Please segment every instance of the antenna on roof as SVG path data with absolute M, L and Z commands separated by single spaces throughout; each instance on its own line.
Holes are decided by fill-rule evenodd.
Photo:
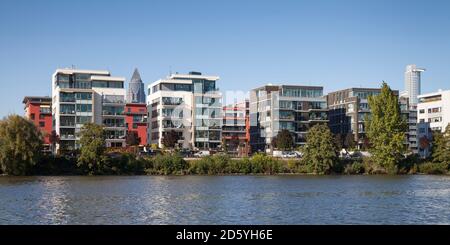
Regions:
M 75 65 L 73 63 L 71 66 L 72 69 L 75 69 Z

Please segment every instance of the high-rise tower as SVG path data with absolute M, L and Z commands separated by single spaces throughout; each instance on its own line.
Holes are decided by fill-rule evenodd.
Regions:
M 144 88 L 144 84 L 141 79 L 140 75 L 137 69 L 135 69 L 133 73 L 132 77 L 130 81 L 129 86 L 127 93 L 127 103 L 141 103 L 145 104 L 146 101 Z
M 420 95 L 421 91 L 421 72 L 425 71 L 425 69 L 421 68 L 417 68 L 416 65 L 412 64 L 414 65 L 407 65 L 405 73 L 405 91 L 406 95 L 409 99 L 409 102 L 411 106 L 417 105 L 418 101 L 418 95 Z

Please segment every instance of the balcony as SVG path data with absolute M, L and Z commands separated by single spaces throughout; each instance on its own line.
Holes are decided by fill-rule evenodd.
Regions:
M 60 136 L 60 140 L 76 140 L 76 136 L 72 134 L 61 134 Z

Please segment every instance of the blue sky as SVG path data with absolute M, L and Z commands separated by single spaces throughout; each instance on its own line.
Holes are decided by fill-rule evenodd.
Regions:
M 135 67 L 139 69 L 146 84 L 166 76 L 170 71 L 183 73 L 193 70 L 220 77 L 219 86 L 221 90 L 246 90 L 268 83 L 283 83 L 325 86 L 325 92 L 350 87 L 377 87 L 383 79 L 395 89 L 403 90 L 403 75 L 406 64 L 414 63 L 427 69 L 422 78 L 422 91 L 426 92 L 450 88 L 450 1 L 398 1 L 371 0 L 347 1 L 343 0 L 315 1 L 211 1 L 130 1 L 66 1 L 62 0 L 44 1 L 0 0 L 0 117 L 13 113 L 23 114 L 22 98 L 26 95 L 51 95 L 51 75 L 55 69 L 73 65 L 81 69 L 109 69 L 113 75 L 130 78 Z

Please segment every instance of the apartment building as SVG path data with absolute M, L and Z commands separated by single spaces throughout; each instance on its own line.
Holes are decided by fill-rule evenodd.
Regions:
M 135 69 L 131 78 L 127 92 L 127 99 L 125 107 L 125 120 L 127 128 L 127 133 L 134 132 L 136 133 L 139 140 L 139 145 L 143 146 L 147 144 L 147 138 L 148 134 L 147 130 L 148 126 L 147 120 L 148 114 L 146 102 L 144 84 L 139 73 L 137 69 Z
M 62 149 L 71 150 L 80 148 L 79 139 L 79 133 L 84 124 L 89 122 L 103 125 L 106 135 L 106 147 L 121 147 L 125 146 L 125 136 L 126 130 L 125 117 L 124 113 L 126 92 L 124 88 L 124 77 L 112 77 L 109 71 L 70 69 L 57 69 L 52 78 L 52 104 L 53 126 L 54 129 L 60 137 L 60 141 L 56 149 Z
M 440 90 L 436 92 L 424 94 L 419 96 L 419 103 L 417 106 L 419 123 L 429 123 L 429 127 L 434 131 L 439 131 L 444 132 L 446 127 L 450 122 L 450 90 L 444 91 Z
M 342 90 L 332 92 L 327 95 L 327 100 L 329 111 L 329 126 L 332 133 L 343 135 L 352 134 L 356 143 L 359 148 L 362 148 L 365 143 L 365 117 L 370 114 L 370 111 L 368 101 L 368 97 L 380 94 L 381 89 L 377 88 L 350 88 Z
M 340 134 L 344 136 L 348 134 L 352 134 L 359 149 L 366 148 L 368 141 L 366 140 L 365 121 L 368 116 L 370 116 L 370 110 L 368 100 L 369 96 L 375 96 L 381 93 L 381 88 L 349 88 L 347 89 L 341 90 L 329 93 L 327 97 L 329 112 L 329 127 L 334 134 Z M 417 134 L 417 118 L 416 110 L 409 103 L 409 98 L 405 97 L 399 97 L 399 103 L 402 116 L 408 125 L 408 130 L 405 134 L 405 144 L 411 153 L 417 153 L 418 149 Z M 399 96 L 399 91 L 393 89 L 393 93 L 397 96 Z
M 148 140 L 150 144 L 156 144 L 160 147 L 163 147 L 163 139 L 166 134 L 172 131 L 177 133 L 179 147 L 197 150 L 211 150 L 218 149 L 221 145 L 222 119 L 222 96 L 215 84 L 220 77 L 214 76 L 206 76 L 199 72 L 191 72 L 188 74 L 173 74 L 164 79 L 161 79 L 149 85 L 148 90 L 147 103 L 149 114 L 149 131 Z
M 406 142 L 408 149 L 408 151 L 414 154 L 418 154 L 419 152 L 419 143 L 417 129 L 417 121 L 418 123 L 417 114 L 417 104 L 415 105 L 410 104 L 410 100 L 409 97 L 405 97 L 401 96 L 400 95 L 399 100 L 402 115 L 406 121 L 407 122 L 408 130 L 406 134 Z
M 223 117 L 222 132 L 222 146 L 226 149 L 228 153 L 234 154 L 240 156 L 247 156 L 250 152 L 250 133 L 249 110 L 249 102 L 247 99 L 246 101 L 229 105 L 223 107 L 223 111 L 222 113 Z
M 49 136 L 52 130 L 52 115 L 51 108 L 52 100 L 50 97 L 32 96 L 26 96 L 23 100 L 25 114 L 25 118 L 26 118 L 34 122 L 34 123 L 41 131 L 44 137 L 44 151 L 50 151 L 50 143 Z
M 269 84 L 264 86 L 250 90 L 250 143 L 252 152 L 263 151 L 269 152 L 273 149 L 272 142 L 281 130 L 287 129 L 293 134 L 294 141 L 297 146 L 306 144 L 306 134 L 311 126 L 318 123 L 328 123 L 328 112 L 326 99 L 323 95 L 323 87 L 317 86 L 285 85 L 273 85 Z

